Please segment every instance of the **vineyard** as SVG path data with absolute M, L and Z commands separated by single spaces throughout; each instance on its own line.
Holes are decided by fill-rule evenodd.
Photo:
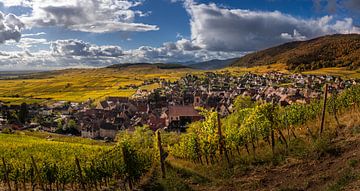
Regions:
M 250 98 L 240 97 L 236 99 L 232 113 L 228 116 L 223 118 L 214 110 L 199 109 L 205 120 L 190 124 L 187 132 L 182 134 L 165 132 L 154 133 L 146 127 L 138 127 L 132 132 L 121 132 L 118 136 L 116 145 L 98 144 L 84 141 L 60 141 L 60 139 L 45 139 L 39 136 L 32 136 L 21 134 L 0 134 L 0 175 L 1 187 L 5 190 L 129 190 L 142 187 L 150 181 L 144 181 L 149 176 L 151 181 L 166 180 L 168 185 L 177 175 L 173 172 L 183 172 L 176 169 L 176 162 L 183 161 L 193 164 L 197 167 L 232 169 L 239 165 L 247 163 L 244 158 L 253 161 L 257 161 L 261 158 L 263 150 L 270 150 L 273 158 L 284 155 L 291 152 L 291 143 L 300 137 L 306 136 L 306 138 L 315 142 L 321 141 L 328 131 L 326 123 L 321 131 L 320 124 L 308 124 L 320 121 L 323 115 L 328 119 L 335 119 L 338 129 L 343 128 L 339 116 L 353 108 L 358 108 L 360 103 L 360 86 L 354 86 L 340 93 L 329 91 L 326 105 L 323 100 L 318 100 L 306 105 L 296 104 L 285 107 L 281 107 L 270 103 L 252 102 Z
M 131 188 L 137 182 L 144 173 L 150 169 L 153 158 L 149 153 L 155 153 L 149 151 L 145 152 L 141 152 L 134 146 L 132 135 L 124 136 L 122 140 L 115 146 L 107 145 L 92 145 L 74 142 L 75 143 L 64 142 L 42 139 L 25 135 L 12 135 L 0 134 L 1 145 L 0 150 L 1 163 L 0 168 L 0 180 L 4 183 L 3 187 L 7 190 L 100 190 L 113 186 L 124 189 Z
M 314 140 L 321 138 L 322 128 L 314 129 L 309 128 L 308 122 L 313 121 L 322 117 L 323 113 L 324 100 L 318 100 L 306 105 L 296 104 L 285 107 L 281 107 L 270 103 L 254 103 L 248 98 L 238 97 L 235 103 L 235 107 L 234 112 L 222 120 L 215 110 L 201 110 L 205 120 L 192 124 L 186 134 L 181 135 L 180 142 L 170 147 L 169 150 L 170 154 L 176 158 L 183 159 L 199 164 L 216 164 L 222 161 L 226 161 L 231 166 L 232 161 L 234 161 L 235 153 L 240 157 L 241 150 L 245 150 L 248 155 L 256 159 L 257 149 L 261 145 L 268 145 L 275 157 L 276 151 L 275 145 L 283 145 L 287 150 L 290 139 L 295 139 L 298 137 L 297 133 L 305 131 L 307 136 Z M 335 118 L 338 128 L 342 126 L 338 119 L 338 115 L 350 108 L 359 106 L 360 102 L 360 86 L 355 86 L 339 94 L 335 92 L 331 92 L 331 96 L 327 99 L 326 110 L 327 117 Z

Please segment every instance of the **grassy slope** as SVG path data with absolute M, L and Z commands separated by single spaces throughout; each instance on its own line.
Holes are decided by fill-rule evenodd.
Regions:
M 262 150 L 258 152 L 256 162 L 243 149 L 240 156 L 235 154 L 239 161 L 235 162 L 234 168 L 230 170 L 224 170 L 226 165 L 203 166 L 198 164 L 196 165 L 190 162 L 172 158 L 168 158 L 167 172 L 168 176 L 164 179 L 158 178 L 152 181 L 147 185 L 149 190 L 200 190 L 204 191 L 227 190 L 231 191 L 244 190 L 311 190 L 315 191 L 320 190 L 360 190 L 360 109 L 352 109 L 341 114 L 340 121 L 345 128 L 335 131 L 336 123 L 332 116 L 328 116 L 326 122 L 326 131 L 322 139 L 314 142 L 306 136 L 307 131 L 296 131 L 298 138 L 292 138 L 287 155 L 279 154 L 277 158 L 272 158 L 271 150 L 267 144 L 263 144 Z M 319 120 L 309 122 L 307 126 L 315 132 L 319 125 Z M 284 146 L 278 143 L 276 147 L 278 152 L 283 151 Z M 337 131 L 337 135 L 333 134 Z

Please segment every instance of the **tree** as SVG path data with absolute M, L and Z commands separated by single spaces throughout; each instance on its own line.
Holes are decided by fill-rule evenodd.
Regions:
M 29 116 L 29 114 L 28 107 L 26 103 L 22 103 L 20 107 L 19 113 L 18 114 L 18 118 L 20 122 L 24 124 L 27 120 Z

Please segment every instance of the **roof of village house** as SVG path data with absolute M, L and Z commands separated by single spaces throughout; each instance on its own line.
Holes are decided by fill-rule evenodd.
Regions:
M 176 106 L 169 106 L 169 116 L 187 116 L 189 117 L 200 116 L 200 115 L 195 109 L 193 106 L 188 105 L 186 106 L 178 105 Z
M 108 97 L 107 100 L 115 103 L 117 102 L 121 103 L 125 103 L 129 102 L 129 98 L 127 97 Z
M 102 108 L 108 108 L 109 106 L 110 105 L 106 102 L 108 101 L 101 101 L 100 104 Z
M 101 122 L 100 129 L 111 130 L 117 130 L 116 126 L 112 125 L 114 124 L 103 122 L 102 124 Z

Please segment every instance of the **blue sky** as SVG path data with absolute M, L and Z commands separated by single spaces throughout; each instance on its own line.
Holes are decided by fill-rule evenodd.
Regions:
M 360 1 L 356 0 L 225 0 L 210 1 L 206 0 L 69 0 L 65 1 L 57 0 L 0 0 L 0 70 L 47 69 L 58 69 L 72 67 L 100 67 L 116 63 L 139 62 L 174 62 L 201 61 L 213 59 L 224 59 L 241 56 L 247 53 L 291 41 L 309 39 L 325 35 L 339 33 L 360 33 Z

